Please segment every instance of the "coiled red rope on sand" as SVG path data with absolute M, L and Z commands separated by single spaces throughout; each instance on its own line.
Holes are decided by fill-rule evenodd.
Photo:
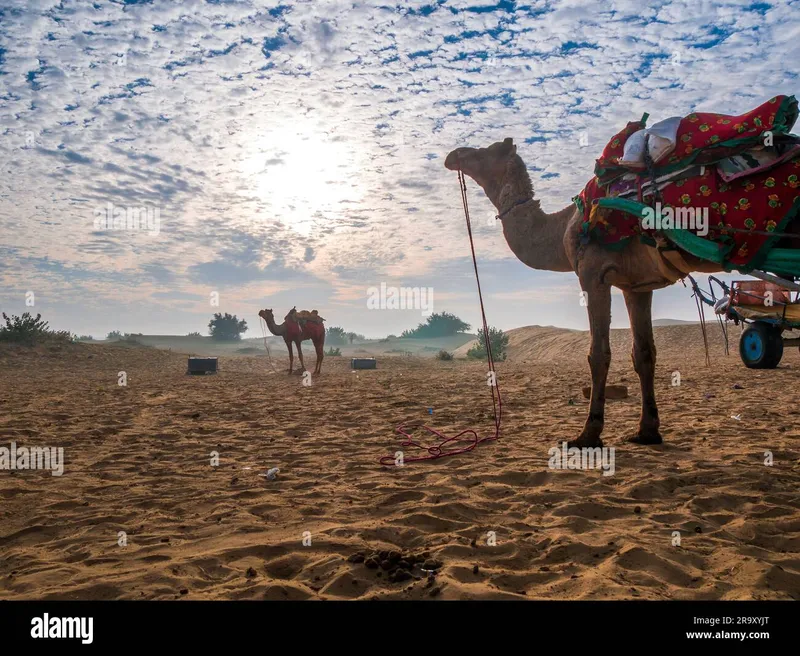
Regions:
M 425 425 L 419 427 L 443 440 L 437 445 L 428 447 L 415 442 L 412 436 L 406 429 L 407 421 L 396 428 L 396 433 L 400 434 L 404 439 L 400 446 L 404 448 L 410 447 L 428 451 L 427 455 L 407 457 L 403 454 L 402 463 L 437 459 L 443 457 L 460 454 L 471 451 L 478 445 L 484 442 L 499 439 L 502 414 L 502 403 L 491 346 L 478 270 L 468 204 L 466 185 L 463 173 L 459 170 L 458 175 L 471 251 L 480 302 L 484 339 L 486 345 L 488 366 L 493 379 L 494 384 L 490 386 L 494 411 L 495 433 L 480 439 L 475 429 L 467 429 L 450 438 L 440 432 Z M 395 456 L 386 456 L 380 459 L 380 464 L 388 466 L 397 464 Z M 445 444 L 467 442 L 466 446 L 444 451 Z M 464 437 L 471 435 L 471 438 Z

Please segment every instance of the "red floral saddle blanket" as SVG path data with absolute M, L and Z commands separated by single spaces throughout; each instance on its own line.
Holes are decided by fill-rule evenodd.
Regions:
M 309 311 L 306 310 L 298 311 L 293 307 L 285 317 L 286 328 L 288 335 L 292 338 L 298 337 L 304 332 L 309 335 L 323 333 L 324 331 L 323 322 L 326 320 L 318 314 L 317 310 Z
M 595 176 L 574 200 L 584 213 L 583 242 L 593 241 L 610 248 L 621 248 L 629 238 L 637 237 L 653 245 L 660 232 L 682 228 L 717 243 L 725 252 L 724 263 L 729 268 L 759 266 L 778 239 L 779 235 L 800 210 L 800 138 L 789 133 L 798 117 L 798 102 L 793 96 L 777 96 L 748 113 L 738 116 L 708 113 L 694 113 L 672 123 L 673 134 L 658 143 L 670 145 L 657 161 L 645 157 L 643 165 L 632 167 L 626 145 L 630 139 L 640 139 L 646 128 L 647 114 L 641 121 L 631 122 L 608 143 L 596 163 Z

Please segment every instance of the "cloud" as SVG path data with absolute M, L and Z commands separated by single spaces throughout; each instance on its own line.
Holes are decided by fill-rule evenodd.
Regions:
M 442 167 L 443 156 L 457 145 L 483 146 L 512 135 L 547 212 L 565 207 L 590 177 L 601 147 L 627 122 L 649 112 L 653 121 L 698 109 L 740 114 L 777 93 L 792 93 L 798 81 L 793 62 L 800 25 L 791 3 L 665 1 L 646 6 L 632 0 L 614 0 L 601 6 L 587 0 L 522 3 L 455 0 L 410 6 L 341 1 L 196 2 L 190 11 L 169 2 L 46 4 L 9 0 L 0 27 L 0 241 L 12 250 L 0 269 L 0 286 L 10 290 L 24 289 L 32 278 L 52 295 L 73 293 L 76 285 L 90 285 L 94 299 L 114 297 L 121 279 L 136 286 L 136 298 L 170 299 L 152 294 L 199 293 L 199 287 L 253 285 L 294 286 L 296 303 L 344 302 L 359 281 L 418 277 L 446 289 L 468 253 L 456 179 Z M 516 263 L 492 218 L 495 212 L 479 188 L 468 183 L 478 254 L 488 271 L 495 262 L 529 285 L 561 285 Z M 162 227 L 158 235 L 94 230 L 93 211 L 107 205 L 159 209 Z

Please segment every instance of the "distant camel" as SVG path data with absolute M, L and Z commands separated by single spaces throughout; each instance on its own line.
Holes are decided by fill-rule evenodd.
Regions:
M 303 371 L 305 371 L 301 346 L 302 341 L 311 340 L 315 348 L 317 357 L 314 375 L 320 374 L 324 353 L 325 329 L 323 325 L 324 320 L 314 311 L 310 313 L 305 311 L 298 313 L 294 307 L 286 316 L 284 322 L 278 326 L 275 322 L 272 308 L 259 311 L 259 316 L 265 320 L 270 331 L 274 335 L 283 337 L 289 351 L 289 374 L 293 374 L 293 355 L 292 342 L 296 345 L 299 359 Z

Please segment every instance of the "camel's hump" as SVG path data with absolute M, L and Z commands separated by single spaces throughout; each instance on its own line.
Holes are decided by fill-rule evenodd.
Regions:
M 315 311 L 317 310 L 311 311 L 302 310 L 304 311 L 298 311 L 294 314 L 297 320 L 302 320 L 320 322 L 326 321 Z

